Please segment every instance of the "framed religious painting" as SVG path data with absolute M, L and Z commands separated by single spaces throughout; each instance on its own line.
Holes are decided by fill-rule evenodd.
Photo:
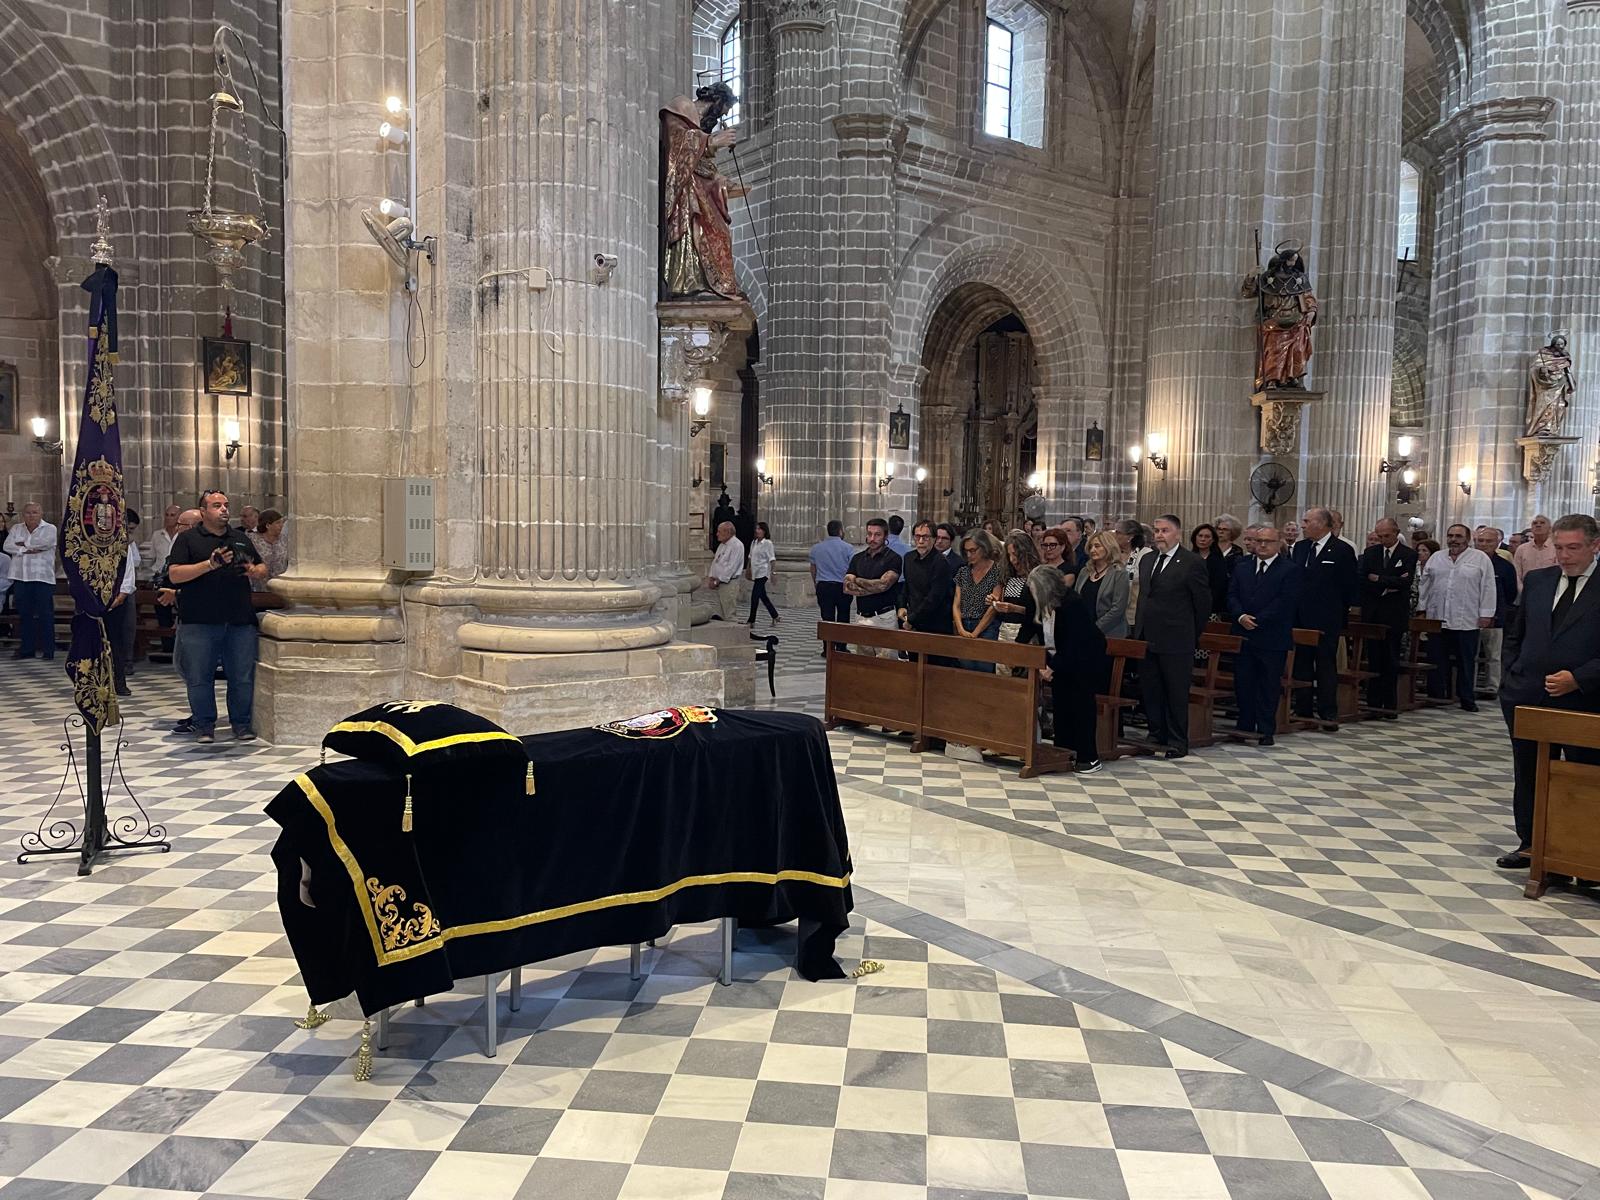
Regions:
M 202 376 L 205 393 L 217 395 L 252 396 L 251 342 L 228 338 L 208 338 L 202 339 Z
M 897 410 L 888 414 L 888 449 L 893 450 L 909 450 L 911 442 L 911 414 L 905 412 L 902 405 L 897 405 Z
M 1085 450 L 1084 458 L 1088 461 L 1102 461 L 1104 456 L 1104 431 L 1100 429 L 1097 422 L 1092 422 L 1090 428 L 1086 431 Z
M 19 433 L 19 374 L 18 367 L 12 363 L 0 361 L 0 435 Z

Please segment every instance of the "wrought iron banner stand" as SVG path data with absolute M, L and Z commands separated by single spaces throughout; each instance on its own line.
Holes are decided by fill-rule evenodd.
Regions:
M 24 864 L 37 857 L 79 855 L 78 876 L 89 876 L 98 857 L 112 853 L 147 851 L 168 852 L 171 848 L 164 825 L 154 824 L 128 784 L 120 756 L 128 741 L 117 737 L 109 769 L 104 768 L 101 734 L 89 728 L 81 715 L 74 713 L 63 719 L 63 741 L 59 747 L 68 757 L 59 789 L 35 831 L 24 835 L 17 861 Z M 138 812 L 107 820 L 105 796 L 118 783 Z M 83 807 L 82 830 L 69 814 L 56 815 L 69 779 L 75 782 Z M 73 732 L 78 729 L 86 729 L 84 770 L 80 773 L 74 747 Z

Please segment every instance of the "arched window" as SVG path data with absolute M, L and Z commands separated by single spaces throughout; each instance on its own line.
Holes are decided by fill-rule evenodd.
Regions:
M 984 128 L 986 133 L 997 137 L 1010 138 L 1012 127 L 1012 87 L 1014 38 L 1011 30 L 997 21 L 991 20 L 987 23 Z
M 1399 184 L 1399 214 L 1396 253 L 1397 259 L 1417 261 L 1418 257 L 1420 194 L 1420 177 L 1417 169 L 1408 162 L 1402 161 Z
M 743 95 L 742 50 L 742 23 L 736 17 L 724 31 L 720 40 L 720 81 L 726 83 L 741 100 Z M 741 118 L 741 103 L 736 103 L 723 119 L 726 125 L 737 125 Z

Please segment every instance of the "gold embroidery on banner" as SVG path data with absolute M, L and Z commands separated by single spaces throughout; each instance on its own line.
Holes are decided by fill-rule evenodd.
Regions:
M 439 937 L 441 926 L 429 907 L 419 902 L 414 902 L 411 906 L 412 916 L 402 917 L 399 906 L 408 896 L 400 885 L 383 885 L 375 878 L 368 877 L 365 882 L 377 921 L 385 951 L 392 952 Z
M 114 391 L 114 381 L 110 367 L 114 359 L 106 347 L 109 339 L 105 336 L 106 326 L 103 321 L 96 339 L 96 348 L 88 396 L 88 416 L 100 426 L 103 433 L 117 420 Z
M 656 902 L 691 887 L 736 883 L 756 883 L 771 886 L 781 882 L 800 882 L 839 889 L 850 886 L 850 873 L 835 877 L 805 870 L 787 869 L 771 872 L 728 872 L 689 876 L 653 889 L 612 895 L 503 919 L 442 928 L 437 937 L 388 950 L 367 893 L 366 879 L 350 848 L 340 835 L 330 806 L 307 775 L 299 775 L 295 782 L 327 827 L 330 844 L 352 881 L 358 905 L 368 929 L 379 966 L 405 960 L 440 948 L 447 942 L 458 938 L 504 932 L 587 913 L 636 904 Z
M 122 490 L 123 474 L 102 457 L 76 467 L 69 493 L 63 532 L 63 559 L 76 567 L 85 584 L 108 609 L 122 582 L 127 543 L 124 521 L 125 504 Z

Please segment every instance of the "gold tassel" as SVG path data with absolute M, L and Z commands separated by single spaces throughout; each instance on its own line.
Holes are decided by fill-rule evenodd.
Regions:
M 111 364 L 115 365 L 120 363 L 120 352 L 116 351 L 112 351 L 107 354 L 107 361 Z
M 860 978 L 864 976 L 884 971 L 884 963 L 876 960 L 862 959 L 855 970 L 851 971 L 851 978 Z
M 324 746 L 321 750 L 319 760 L 319 765 L 326 765 L 326 747 Z
M 406 777 L 406 793 L 401 828 L 403 832 L 413 832 L 413 800 L 411 790 L 411 777 L 408 773 Z
M 357 1082 L 366 1082 L 370 1080 L 373 1068 L 372 1031 L 371 1020 L 364 1020 L 359 1047 L 354 1061 L 354 1077 Z
M 536 794 L 535 783 L 534 766 L 530 759 L 526 770 L 525 781 L 525 795 L 532 796 Z
M 314 1003 L 309 1003 L 307 1014 L 303 1019 L 294 1022 L 296 1027 L 305 1030 L 314 1030 L 329 1021 L 327 1014 L 319 1012 Z

